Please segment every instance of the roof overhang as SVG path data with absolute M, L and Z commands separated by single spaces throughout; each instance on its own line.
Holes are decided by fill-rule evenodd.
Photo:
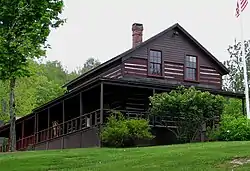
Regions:
M 132 80 L 112 79 L 108 79 L 104 78 L 106 79 L 101 79 L 102 82 L 109 84 L 123 86 L 142 87 L 140 88 L 156 89 L 166 91 L 170 91 L 178 88 L 180 85 L 173 84 L 167 83 L 169 84 L 149 81 L 145 81 L 139 80 L 138 81 Z M 213 94 L 220 95 L 226 97 L 236 98 L 243 99 L 245 98 L 245 94 L 240 92 L 237 93 L 237 92 L 228 91 L 220 89 L 213 89 L 201 87 L 196 86 L 195 88 L 198 90 L 205 91 L 207 91 Z M 192 86 L 194 85 L 185 85 L 183 86 L 188 87 Z

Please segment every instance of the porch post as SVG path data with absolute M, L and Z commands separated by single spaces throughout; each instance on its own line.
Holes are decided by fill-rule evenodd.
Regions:
M 64 130 L 65 126 L 65 122 L 64 124 L 65 120 L 65 105 L 64 100 L 62 101 L 63 107 L 63 122 L 62 120 L 63 124 L 63 134 L 64 136 L 65 128 Z
M 22 123 L 22 135 L 21 146 L 21 150 L 24 146 L 24 138 L 23 140 L 24 136 L 24 121 L 26 120 L 23 120 Z
M 48 108 L 48 125 L 46 139 L 46 150 L 48 150 L 49 144 L 48 139 L 49 141 L 49 130 L 50 116 L 50 108 Z
M 39 141 L 39 132 L 37 131 L 39 131 L 38 127 L 39 129 L 39 116 L 37 112 L 36 115 L 36 143 L 40 142 Z
M 37 114 L 35 112 L 35 115 L 34 120 L 35 118 L 34 125 L 34 141 L 33 139 L 34 143 L 35 145 L 36 143 L 36 135 L 37 131 L 36 126 L 37 128 L 36 124 L 37 126 Z
M 48 108 L 48 123 L 47 136 L 47 141 L 49 139 L 49 135 L 50 135 L 49 131 L 50 123 L 50 108 Z
M 65 109 L 64 99 L 62 102 L 63 110 L 63 114 L 62 112 L 63 117 L 62 122 L 63 123 L 62 126 L 63 124 L 62 128 L 63 126 L 62 130 L 63 128 L 62 134 L 64 135 L 65 129 L 65 122 L 64 124 L 65 120 L 65 111 L 64 107 Z M 63 137 L 62 135 L 61 142 L 61 149 L 64 149 L 64 136 Z
M 103 82 L 101 83 L 100 96 L 100 123 L 103 124 Z
M 82 99 L 82 92 L 80 92 L 80 127 L 78 128 L 82 129 L 82 116 L 83 112 Z

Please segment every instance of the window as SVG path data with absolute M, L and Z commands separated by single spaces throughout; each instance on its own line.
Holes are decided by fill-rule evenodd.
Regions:
M 185 58 L 185 79 L 188 80 L 197 81 L 197 57 L 188 55 Z
M 154 75 L 161 76 L 162 74 L 162 55 L 161 51 L 150 50 L 149 61 L 149 73 L 150 75 Z

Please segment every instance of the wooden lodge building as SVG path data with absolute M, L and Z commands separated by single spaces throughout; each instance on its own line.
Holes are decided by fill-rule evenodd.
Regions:
M 189 86 L 194 86 L 203 91 L 208 91 L 214 94 L 218 94 L 223 96 L 244 99 L 244 94 L 235 93 L 222 90 L 222 76 L 229 73 L 228 69 L 220 62 L 182 27 L 177 23 L 144 42 L 142 41 L 143 29 L 143 25 L 136 23 L 132 25 L 132 48 L 125 52 L 113 58 L 66 84 L 67 91 L 64 95 L 53 100 L 33 110 L 32 113 L 24 117 L 17 119 L 16 126 L 17 150 L 25 150 L 30 144 L 37 150 L 70 148 L 101 147 L 100 132 L 100 126 L 104 124 L 112 109 L 121 111 L 124 115 L 132 117 L 141 116 L 145 116 L 149 106 L 149 101 L 148 97 L 155 93 L 168 92 L 180 85 Z M 153 132 L 156 136 L 152 143 L 155 145 L 172 143 L 173 137 L 165 123 L 169 121 L 154 117 L 149 119 Z M 0 128 L 0 137 L 9 137 L 10 125 L 5 125 Z

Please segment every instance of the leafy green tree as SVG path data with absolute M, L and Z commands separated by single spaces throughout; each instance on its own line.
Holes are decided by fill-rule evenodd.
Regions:
M 49 46 L 46 41 L 48 36 L 50 33 L 50 29 L 59 27 L 65 21 L 58 16 L 62 12 L 63 6 L 63 0 L 0 0 L 0 50 L 1 54 L 0 59 L 0 78 L 5 81 L 9 81 L 10 93 L 9 97 L 10 97 L 9 109 L 10 115 L 10 139 L 11 151 L 15 151 L 16 147 L 16 143 L 15 122 L 16 118 L 15 113 L 15 97 L 14 92 L 17 78 L 21 78 L 23 77 L 30 76 L 31 73 L 28 68 L 29 61 L 30 59 L 39 58 L 42 56 L 45 56 L 46 50 Z
M 17 80 L 15 91 L 16 99 L 15 98 L 16 107 L 15 111 L 16 115 L 17 116 L 21 117 L 31 113 L 32 109 L 35 107 L 36 103 L 35 91 L 36 92 L 35 84 L 37 84 L 37 79 L 38 81 L 39 77 L 36 78 L 32 76 L 33 77 L 18 79 Z
M 195 140 L 197 135 L 203 128 L 205 124 L 209 124 L 222 114 L 224 98 L 220 96 L 213 95 L 208 92 L 202 92 L 197 90 L 193 87 L 186 89 L 182 86 L 177 89 L 178 90 L 173 90 L 169 93 L 156 94 L 150 97 L 151 106 L 150 111 L 153 115 L 165 117 L 167 118 L 166 121 L 167 121 L 165 126 L 175 134 L 177 138 L 180 142 L 187 142 Z M 168 121 L 172 121 L 170 126 Z
M 241 42 L 238 42 L 235 40 L 234 44 L 229 46 L 229 47 L 227 50 L 229 54 L 230 58 L 224 62 L 224 65 L 229 69 L 230 73 L 226 76 L 224 78 L 223 83 L 223 87 L 224 89 L 236 92 L 244 92 L 243 71 L 243 62 L 241 54 Z M 249 59 L 250 53 L 250 40 L 244 42 L 245 44 L 245 49 L 246 59 L 248 78 L 250 78 L 250 57 Z
M 78 75 L 84 74 L 86 72 L 100 65 L 101 63 L 99 60 L 91 57 L 92 58 L 88 58 L 84 64 L 82 68 L 79 68 L 77 74 L 78 72 Z
M 44 64 L 40 64 L 40 66 L 42 73 L 40 73 L 48 78 L 48 81 L 52 81 L 57 84 L 61 86 L 67 82 L 72 80 L 84 73 L 96 67 L 101 64 L 99 60 L 94 58 L 88 58 L 85 63 L 84 63 L 82 68 L 79 67 L 75 70 L 71 72 L 67 71 L 62 65 L 60 61 L 54 60 L 56 61 L 48 61 L 45 63 Z
M 50 81 L 45 77 L 44 76 L 39 78 L 40 80 L 38 81 L 40 81 L 36 88 L 35 96 L 36 98 L 36 106 L 34 107 L 38 107 L 54 99 L 59 96 L 63 95 L 65 93 L 65 89 L 63 89 L 60 85 L 56 84 L 52 81 Z
M 69 81 L 67 77 L 67 72 L 63 67 L 60 61 L 54 60 L 56 61 L 48 61 L 44 64 L 41 64 L 40 66 L 44 76 L 46 76 L 48 79 L 48 81 L 52 81 L 59 85 L 63 85 L 64 84 L 68 81 Z
M 67 77 L 67 82 L 72 80 L 80 76 L 80 74 L 78 73 L 81 73 L 76 70 L 75 70 L 71 72 L 68 72 Z
M 8 109 L 7 111 L 8 106 L 7 101 L 8 103 L 8 95 L 7 97 L 8 85 L 5 83 L 7 82 L 0 81 L 0 98 L 1 102 L 0 104 L 1 108 L 1 112 L 0 113 L 3 115 L 7 115 Z
M 34 61 L 32 61 L 29 65 L 29 69 L 32 73 L 31 77 L 26 77 L 21 79 L 17 79 L 16 88 L 15 87 L 16 101 L 16 108 L 15 112 L 17 116 L 21 117 L 31 113 L 34 108 L 44 104 L 49 101 L 61 95 L 66 91 L 52 79 L 51 82 L 49 79 L 54 76 L 49 75 L 47 75 L 52 73 L 43 72 L 44 70 L 44 64 L 41 64 Z M 8 116 L 7 111 L 8 106 L 7 102 L 9 99 L 7 95 L 8 92 L 7 85 L 0 81 L 0 98 L 6 103 L 0 103 L 0 108 L 1 106 L 2 111 L 0 114 L 0 120 L 8 121 L 9 119 L 5 116 Z M 4 110 L 5 108 L 5 112 L 3 112 Z
M 7 82 L 0 81 L 0 120 L 5 122 L 5 124 L 8 120 L 9 121 L 8 109 L 8 105 L 9 97 L 7 93 L 8 91 L 8 87 Z

